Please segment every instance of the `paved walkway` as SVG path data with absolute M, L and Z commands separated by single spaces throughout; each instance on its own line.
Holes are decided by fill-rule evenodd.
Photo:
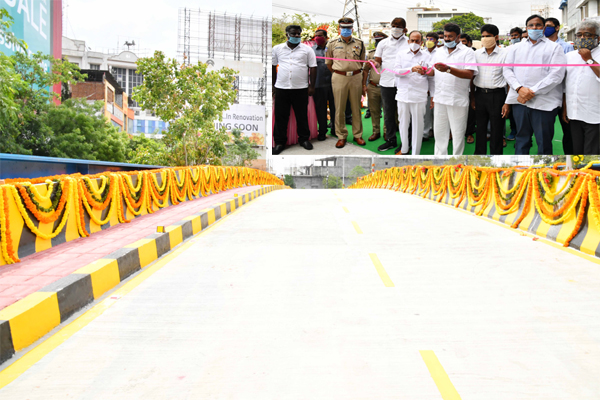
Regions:
M 109 307 L 0 391 L 0 399 L 37 399 L 380 399 L 597 400 L 600 392 L 600 272 L 597 264 L 471 215 L 409 195 L 383 190 L 286 190 L 259 198 L 193 241 L 190 247 Z M 461 397 L 448 397 L 452 389 Z
M 24 258 L 21 263 L 0 266 L 0 310 L 5 307 L 88 264 L 126 245 L 134 242 L 150 234 L 155 233 L 158 225 L 167 226 L 201 210 L 211 205 L 233 197 L 233 193 L 247 193 L 260 186 L 252 186 L 233 189 L 189 202 L 185 202 L 173 207 L 169 207 L 158 211 L 153 214 L 140 217 L 127 224 L 120 224 L 87 237 L 74 240 Z

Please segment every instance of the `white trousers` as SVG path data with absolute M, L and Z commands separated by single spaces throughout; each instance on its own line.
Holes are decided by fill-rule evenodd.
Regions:
M 414 103 L 407 103 L 398 101 L 399 128 L 402 145 L 401 149 L 402 153 L 408 153 L 409 149 L 408 129 L 412 118 L 412 155 L 419 155 L 420 153 L 423 135 L 424 118 L 426 109 L 426 102 Z
M 460 155 L 464 154 L 465 138 L 469 106 L 453 106 L 434 103 L 434 119 L 435 155 L 448 155 L 448 144 L 450 131 L 452 132 L 453 140 L 453 155 Z
M 428 94 L 424 122 L 424 127 L 423 132 L 424 136 L 428 136 L 430 131 L 433 127 L 433 109 L 430 108 L 430 102 L 431 98 Z

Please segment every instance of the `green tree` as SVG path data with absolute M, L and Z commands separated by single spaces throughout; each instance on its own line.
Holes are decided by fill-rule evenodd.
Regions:
M 128 136 L 109 123 L 105 117 L 99 117 L 104 103 L 99 101 L 89 105 L 84 99 L 69 99 L 60 105 L 50 104 L 46 112 L 42 113 L 37 122 L 44 131 L 47 142 L 39 146 L 35 155 L 68 158 L 78 158 L 82 159 L 118 162 L 124 162 L 128 161 L 127 152 Z
M 481 39 L 481 34 L 480 29 L 485 23 L 484 19 L 476 15 L 472 12 L 470 13 L 454 17 L 437 22 L 433 24 L 433 31 L 443 30 L 444 25 L 448 23 L 452 23 L 456 24 L 461 28 L 462 32 L 470 35 L 473 40 L 477 40 Z
M 323 178 L 323 184 L 324 188 L 329 189 L 333 189 L 342 188 L 343 184 L 342 179 L 339 177 L 332 175 Z
M 550 165 L 559 162 L 565 162 L 566 158 L 564 155 L 533 155 L 532 158 L 535 165 L 541 164 Z
M 169 166 L 169 158 L 167 154 L 167 150 L 165 144 L 160 140 L 146 137 L 144 134 L 139 134 L 131 137 L 127 145 L 127 149 L 128 159 L 130 163 L 161 166 Z
M 143 83 L 134 90 L 133 99 L 139 103 L 142 108 L 152 112 L 164 121 L 170 124 L 169 129 L 165 132 L 163 140 L 170 158 L 169 165 L 178 165 L 221 164 L 221 159 L 226 153 L 225 143 L 229 140 L 224 127 L 217 129 L 214 121 L 222 121 L 222 112 L 228 109 L 235 99 L 236 95 L 234 84 L 236 71 L 226 68 L 216 71 L 209 71 L 207 64 L 181 65 L 174 59 L 167 59 L 162 52 L 156 51 L 153 57 L 138 59 L 137 64 L 137 71 L 145 77 Z
M 303 30 L 314 30 L 320 25 L 313 21 L 308 13 L 296 13 L 292 15 L 284 14 L 280 17 L 274 17 L 272 20 L 272 46 L 286 42 L 287 40 L 285 33 L 286 26 L 291 25 L 297 25 L 301 26 Z
M 248 137 L 243 135 L 239 129 L 232 130 L 233 142 L 227 145 L 227 153 L 223 159 L 223 164 L 231 166 L 241 166 L 246 167 L 251 165 L 251 161 L 257 159 L 260 154 L 254 150 L 252 140 Z
M 355 184 L 359 177 L 366 176 L 369 172 L 362 167 L 360 166 L 355 166 L 350 172 L 348 176 L 351 178 L 351 184 Z
M 296 188 L 295 182 L 294 181 L 293 176 L 289 175 L 285 175 L 284 178 L 284 184 L 292 188 Z

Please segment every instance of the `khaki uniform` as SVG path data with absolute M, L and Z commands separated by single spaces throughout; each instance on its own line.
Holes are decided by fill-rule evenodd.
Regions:
M 338 139 L 347 139 L 348 133 L 345 123 L 345 106 L 349 98 L 353 117 L 352 129 L 354 138 L 362 138 L 363 131 L 362 127 L 361 108 L 362 84 L 362 75 L 360 72 L 353 75 L 342 75 L 335 72 L 332 75 L 332 88 L 336 107 L 335 124 L 335 129 Z M 347 43 L 340 37 L 327 42 L 327 57 L 354 60 L 365 60 L 365 47 L 363 42 L 359 38 L 352 37 L 348 43 Z M 332 65 L 334 71 L 345 72 L 362 71 L 364 63 L 360 62 L 329 60 L 325 60 L 327 64 Z
M 368 104 L 371 116 L 371 121 L 374 134 L 380 134 L 381 107 L 381 91 L 379 85 L 380 75 L 376 73 L 374 69 L 370 67 L 367 86 Z M 375 49 L 368 51 L 367 60 L 374 60 Z

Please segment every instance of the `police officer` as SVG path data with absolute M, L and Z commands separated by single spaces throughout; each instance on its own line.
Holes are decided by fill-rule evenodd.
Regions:
M 370 141 L 375 141 L 381 137 L 380 130 L 381 111 L 382 107 L 381 100 L 381 90 L 379 85 L 380 75 L 373 68 L 370 64 L 366 64 L 364 68 L 363 81 L 363 93 L 366 90 L 368 97 L 368 105 L 370 114 L 372 118 L 371 122 L 372 124 L 373 134 L 367 139 Z M 373 37 L 376 47 L 381 40 L 387 37 L 385 33 L 377 31 L 373 33 Z M 367 54 L 367 60 L 375 60 L 375 49 L 371 49 Z
M 332 74 L 332 88 L 336 106 L 335 125 L 335 131 L 339 140 L 336 144 L 336 148 L 344 148 L 349 134 L 345 124 L 345 114 L 343 105 L 350 99 L 353 117 L 352 130 L 355 142 L 359 145 L 363 146 L 367 143 L 362 139 L 361 96 L 366 94 L 366 90 L 362 86 L 363 79 L 360 75 L 363 68 L 363 62 L 330 60 L 329 58 L 326 62 Z M 330 40 L 327 46 L 327 57 L 349 60 L 365 60 L 365 46 L 362 40 L 352 36 L 353 19 L 345 17 L 338 21 L 341 32 L 341 37 Z

